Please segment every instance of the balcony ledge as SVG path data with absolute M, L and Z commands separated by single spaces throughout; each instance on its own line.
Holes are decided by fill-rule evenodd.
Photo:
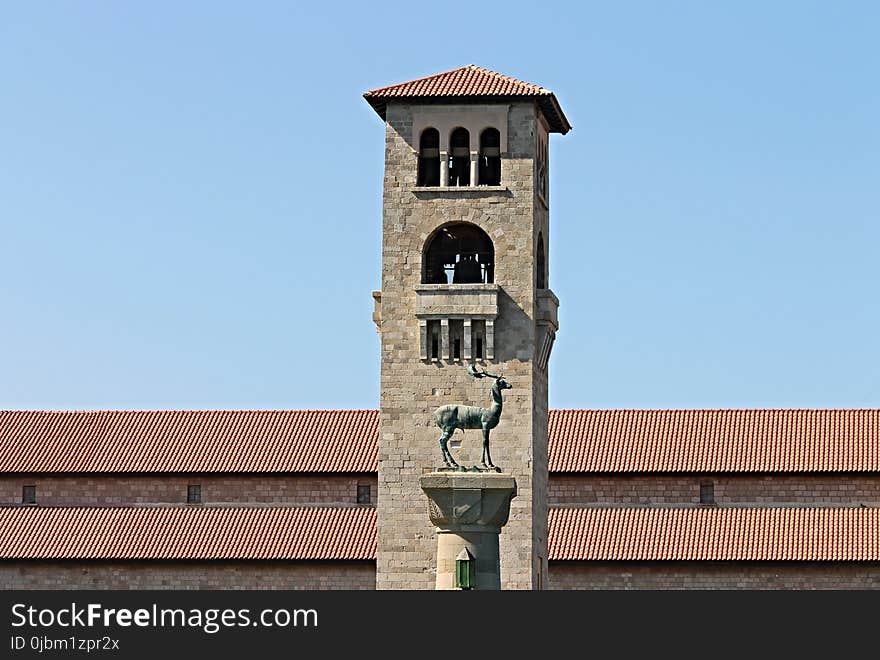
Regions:
M 464 317 L 494 319 L 497 315 L 498 284 L 419 284 L 415 288 L 417 298 L 416 315 L 420 318 L 447 318 Z

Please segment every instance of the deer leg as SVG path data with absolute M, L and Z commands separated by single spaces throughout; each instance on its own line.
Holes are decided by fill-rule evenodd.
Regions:
M 449 451 L 447 444 L 450 437 L 454 432 L 454 428 L 448 431 L 444 430 L 442 435 L 439 441 L 441 449 L 442 456 L 446 466 L 452 468 L 459 467 L 455 460 L 452 457 Z
M 489 442 L 490 429 L 486 428 L 483 428 L 483 446 L 481 463 L 484 468 L 491 469 L 495 468 L 491 460 Z

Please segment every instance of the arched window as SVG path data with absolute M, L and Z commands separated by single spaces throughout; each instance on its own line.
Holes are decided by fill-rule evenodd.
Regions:
M 417 186 L 440 186 L 440 153 L 439 148 L 440 142 L 440 138 L 438 130 L 434 128 L 427 128 L 422 133 L 420 137 L 418 167 Z
M 536 259 L 536 287 L 539 289 L 543 289 L 547 288 L 547 277 L 545 253 L 543 234 L 539 231 Z
M 452 133 L 450 138 L 449 163 L 449 186 L 466 186 L 470 185 L 470 140 L 468 131 L 463 128 L 457 128 Z
M 548 153 L 547 144 L 545 140 L 539 136 L 538 140 L 537 157 L 537 190 L 546 201 L 548 189 Z
M 479 185 L 499 186 L 501 182 L 500 134 L 498 130 L 494 128 L 487 128 L 480 134 L 479 173 Z
M 422 283 L 435 284 L 451 283 L 458 284 L 481 283 L 492 283 L 494 279 L 494 247 L 490 237 L 481 228 L 469 223 L 454 223 L 441 228 L 428 240 L 424 254 Z

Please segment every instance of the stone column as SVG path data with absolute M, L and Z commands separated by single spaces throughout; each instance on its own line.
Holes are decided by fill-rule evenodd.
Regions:
M 449 329 L 449 318 L 443 318 L 440 322 L 440 355 L 441 359 L 448 362 L 450 358 L 450 349 L 451 339 Z
M 476 151 L 472 151 L 470 154 L 470 173 L 469 186 L 478 186 L 479 162 L 479 153 Z
M 449 159 L 448 152 L 440 150 L 440 164 L 441 168 L 440 173 L 440 187 L 447 187 L 449 184 Z
M 508 521 L 511 500 L 516 494 L 516 480 L 509 474 L 443 471 L 425 474 L 420 477 L 420 486 L 429 499 L 429 518 L 436 528 L 437 540 L 435 590 L 455 590 L 455 559 L 465 547 L 476 560 L 476 590 L 497 590 L 501 588 L 499 537 L 501 529 Z
M 487 319 L 485 323 L 485 343 L 486 359 L 491 360 L 495 360 L 494 351 L 494 320 L 489 320 Z

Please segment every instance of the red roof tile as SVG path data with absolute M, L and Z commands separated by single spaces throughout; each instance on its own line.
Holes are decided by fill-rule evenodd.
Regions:
M 310 507 L 70 507 L 0 506 L 0 559 L 134 559 L 373 560 L 376 554 L 376 510 L 371 507 L 332 508 Z M 674 560 L 709 561 L 880 561 L 880 508 L 562 508 L 549 511 L 549 560 L 618 560 L 641 561 Z
M 552 560 L 663 560 L 722 561 L 880 561 L 880 508 L 565 508 L 550 510 L 548 556 Z
M 456 69 L 405 82 L 374 89 L 365 93 L 364 97 L 401 98 L 473 96 L 545 96 L 553 93 L 544 88 L 473 65 L 467 65 Z
M 785 410 L 554 410 L 550 412 L 549 466 L 551 472 L 824 472 L 880 471 L 880 409 L 816 410 L 790 409 Z
M 287 508 L 283 507 L 235 508 L 225 507 L 52 507 L 0 506 L 0 559 L 221 559 L 302 560 L 366 560 L 376 558 L 376 513 L 373 507 L 330 508 L 314 507 Z
M 0 473 L 220 473 L 315 472 L 368 473 L 377 471 L 378 410 L 327 410 L 319 411 L 113 411 L 84 412 L 0 411 Z M 840 410 L 550 410 L 549 471 L 556 473 L 721 472 L 880 472 L 880 409 L 852 409 Z
M 457 69 L 409 81 L 372 90 L 365 93 L 364 97 L 384 120 L 387 100 L 409 101 L 423 99 L 455 101 L 454 100 L 534 98 L 538 101 L 553 130 L 565 134 L 572 128 L 552 92 L 539 86 L 521 81 L 474 65 L 468 65 Z
M 378 410 L 324 410 L 320 411 L 108 411 L 82 412 L 8 411 L 0 413 L 0 472 L 132 473 L 235 472 L 376 472 L 377 466 Z

